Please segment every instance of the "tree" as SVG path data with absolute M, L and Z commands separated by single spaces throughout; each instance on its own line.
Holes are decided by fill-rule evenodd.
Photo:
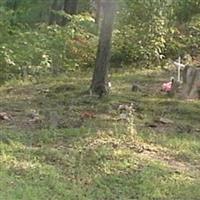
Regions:
M 56 23 L 57 22 L 57 18 L 54 12 L 59 10 L 58 5 L 58 0 L 54 0 L 51 6 L 51 10 L 49 19 L 49 23 L 50 25 Z
M 65 0 L 64 3 L 64 11 L 67 13 L 72 15 L 77 13 L 78 4 L 78 0 Z
M 96 9 L 95 18 L 95 22 L 99 27 L 100 22 L 101 12 L 101 0 L 94 0 Z
M 96 63 L 94 71 L 93 76 L 91 87 L 92 92 L 97 94 L 101 97 L 103 94 L 107 94 L 108 90 L 108 80 L 107 82 L 110 57 L 111 43 L 113 27 L 115 14 L 116 6 L 115 1 L 117 0 L 101 0 L 101 4 L 103 11 L 103 18 L 101 26 L 99 41 L 96 59 Z
M 13 0 L 14 1 L 7 0 L 6 3 L 6 5 L 8 8 L 14 10 L 15 12 L 17 8 L 20 2 L 21 1 Z
M 65 0 L 64 3 L 64 9 L 65 13 L 72 15 L 77 14 L 78 4 L 78 0 Z M 64 25 L 66 24 L 68 20 L 64 17 L 62 23 Z

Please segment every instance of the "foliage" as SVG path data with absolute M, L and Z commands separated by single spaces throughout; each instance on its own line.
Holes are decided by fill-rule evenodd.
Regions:
M 28 25 L 19 25 L 12 28 L 4 23 L 2 23 L 2 36 L 0 56 L 1 56 L 0 68 L 2 73 L 1 81 L 7 80 L 8 78 L 13 77 L 19 78 L 20 77 L 24 78 L 28 76 L 36 76 L 48 73 L 56 73 L 63 72 L 70 69 L 82 68 L 93 64 L 96 46 L 96 37 L 91 33 L 85 30 L 85 24 L 91 20 L 87 15 L 80 15 L 72 17 L 68 26 L 63 27 L 56 25 L 52 25 L 40 24 L 34 29 Z
M 116 55 L 119 59 L 119 55 L 121 56 L 121 60 L 130 63 L 135 63 L 145 65 L 149 65 L 153 62 L 154 63 L 163 59 L 163 50 L 165 49 L 166 39 L 167 34 L 168 35 L 169 31 L 167 27 L 168 24 L 167 11 L 168 6 L 164 3 L 166 1 L 144 1 L 135 1 L 134 4 L 130 1 L 127 1 L 124 10 L 119 16 L 119 27 L 117 32 L 115 36 L 115 40 L 114 44 L 116 52 L 115 51 L 114 60 Z
M 191 53 L 191 47 L 196 45 L 199 40 L 198 34 L 199 28 L 192 22 L 194 17 L 199 23 L 199 18 L 195 17 L 199 10 L 199 1 L 192 0 L 178 1 L 159 1 L 161 0 L 141 1 L 137 0 L 133 1 L 126 0 L 126 4 L 121 0 L 121 13 L 119 11 L 117 29 L 114 35 L 114 46 L 113 61 L 124 63 L 133 63 L 137 66 L 149 66 L 153 63 L 158 65 L 162 64 L 162 60 L 165 58 L 175 58 L 186 53 Z M 181 19 L 184 15 L 185 19 Z M 195 28 L 196 33 L 193 32 Z
M 182 57 L 186 54 L 191 54 L 189 55 L 195 56 L 199 53 L 199 49 L 200 39 L 199 35 L 200 31 L 200 27 L 199 23 L 200 21 L 200 17 L 199 15 L 195 15 L 188 23 L 186 27 L 186 25 L 181 25 L 177 27 L 174 27 L 165 49 L 165 54 L 174 58 L 178 56 L 182 56 Z
M 39 75 L 51 73 L 55 74 L 64 72 L 67 70 L 83 69 L 85 67 L 93 67 L 95 59 L 98 36 L 97 27 L 94 21 L 94 5 L 90 1 L 84 0 L 79 1 L 78 15 L 71 16 L 63 11 L 63 0 L 57 0 L 57 8 L 52 8 L 54 1 L 30 0 L 4 0 L 0 2 L 0 43 L 1 47 L 0 52 L 0 58 L 1 82 L 12 78 L 39 77 Z M 118 7 L 115 30 L 113 36 L 113 51 L 112 58 L 113 66 L 121 66 L 129 64 L 133 66 L 142 66 L 161 65 L 169 58 L 176 58 L 182 56 L 186 53 L 193 55 L 198 53 L 199 45 L 199 24 L 200 18 L 198 14 L 200 10 L 200 4 L 199 0 L 179 0 L 175 1 L 167 0 L 118 0 Z M 50 24 L 50 19 L 52 12 L 58 19 L 54 23 Z M 64 26 L 60 22 L 64 17 L 69 22 Z
M 174 6 L 174 15 L 173 15 L 179 23 L 185 23 L 191 21 L 193 16 L 194 16 L 200 12 L 200 1 L 198 0 L 178 0 L 173 2 Z
M 200 54 L 200 29 L 199 0 L 118 0 L 118 8 L 113 40 L 113 51 L 112 60 L 116 66 L 126 65 L 133 66 L 147 66 L 152 69 L 142 69 L 112 70 L 112 92 L 110 96 L 99 99 L 84 92 L 88 89 L 91 69 L 86 68 L 94 66 L 98 36 L 97 26 L 94 22 L 94 11 L 89 0 L 79 0 L 78 15 L 69 15 L 63 11 L 63 0 L 57 0 L 57 8 L 52 8 L 53 0 L 0 0 L 0 136 L 0 199 L 11 200 L 35 200 L 42 199 L 97 200 L 107 199 L 130 200 L 167 200 L 171 199 L 182 200 L 197 200 L 200 196 L 199 186 L 200 182 L 200 144 L 199 101 L 187 101 L 165 98 L 160 93 L 160 83 L 166 81 L 166 77 L 170 76 L 172 72 L 160 73 L 160 68 L 152 68 L 170 58 L 175 58 L 186 53 L 196 56 Z M 130 92 L 130 84 L 134 81 L 141 86 L 141 91 Z M 59 19 L 50 23 L 49 19 L 52 13 Z M 171 123 L 160 123 L 163 117 L 170 119 Z M 131 108 L 128 112 L 119 110 L 119 106 Z M 64 18 L 68 19 L 66 25 L 59 22 Z M 1 117 L 3 112 L 8 118 Z

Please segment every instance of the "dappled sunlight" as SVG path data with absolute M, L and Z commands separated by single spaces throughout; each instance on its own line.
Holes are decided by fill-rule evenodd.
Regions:
M 187 0 L 167 1 L 153 0 L 149 1 L 117 0 L 52 0 L 48 1 L 20 0 L 0 0 L 0 168 L 0 200 L 200 200 L 200 100 L 200 52 L 199 48 L 200 40 L 200 17 L 199 13 L 200 5 L 199 0 Z

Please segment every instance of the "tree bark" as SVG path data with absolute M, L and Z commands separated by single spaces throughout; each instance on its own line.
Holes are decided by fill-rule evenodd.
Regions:
M 96 8 L 95 18 L 95 22 L 98 26 L 99 28 L 100 24 L 101 12 L 101 0 L 95 0 Z
M 6 1 L 6 5 L 8 8 L 14 10 L 12 11 L 16 11 L 19 4 L 19 1 L 15 0 L 11 1 Z
M 51 6 L 50 14 L 49 19 L 49 24 L 51 25 L 55 23 L 58 23 L 59 20 L 55 13 L 52 12 L 55 11 L 59 11 L 60 9 L 59 5 L 59 1 L 58 0 L 54 0 Z
M 65 13 L 72 15 L 77 14 L 78 6 L 78 0 L 64 0 L 64 9 Z M 62 22 L 63 25 L 67 24 L 68 21 L 64 16 Z
M 91 91 L 94 93 L 98 94 L 100 98 L 103 94 L 108 94 L 108 83 L 107 79 L 110 59 L 111 44 L 113 27 L 116 7 L 115 2 L 117 0 L 102 0 L 101 3 L 104 15 L 103 16 L 100 33 L 99 43 L 97 52 L 96 63 L 94 71 L 93 76 L 91 87 Z
M 67 13 L 72 15 L 77 13 L 78 5 L 78 0 L 65 0 L 64 3 L 64 11 Z

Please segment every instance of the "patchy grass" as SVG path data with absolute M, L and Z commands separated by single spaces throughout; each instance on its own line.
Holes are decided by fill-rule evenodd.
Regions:
M 198 200 L 200 195 L 200 126 L 199 122 L 200 102 L 196 101 L 186 101 L 175 98 L 170 98 L 159 92 L 159 87 L 164 80 L 168 79 L 166 73 L 152 70 L 136 71 L 127 70 L 127 72 L 117 71 L 112 74 L 113 88 L 110 95 L 101 99 L 91 96 L 84 92 L 88 89 L 91 75 L 87 72 L 76 72 L 58 77 L 43 79 L 36 83 L 32 82 L 10 82 L 0 88 L 0 112 L 6 112 L 10 120 L 0 120 L 0 199 L 11 200 L 34 200 L 43 199 L 62 200 L 66 199 L 73 200 L 117 200 L 156 200 Z M 118 108 L 121 104 L 132 104 L 134 111 L 126 120 L 121 120 Z M 136 80 L 142 88 L 142 92 L 131 92 L 131 83 Z M 162 123 L 158 120 L 162 118 L 170 119 L 173 123 Z

